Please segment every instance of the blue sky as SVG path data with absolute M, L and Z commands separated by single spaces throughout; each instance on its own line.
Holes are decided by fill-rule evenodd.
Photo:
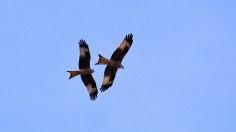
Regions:
M 37 0 L 33 1 L 27 0 L 18 1 L 14 0 L 0 0 L 0 57 L 1 61 L 0 70 L 0 105 L 0 132 L 7 132 L 87 132 L 91 131 L 116 132 L 216 132 L 236 132 L 236 95 L 236 60 L 236 16 L 236 2 L 232 0 L 181 0 L 177 1 L 171 0 L 162 1 L 156 0 L 139 1 L 125 0 L 114 1 L 80 0 L 53 0 L 49 1 L 43 0 Z M 100 89 L 105 66 L 94 66 L 99 54 L 109 58 L 118 45 L 128 33 L 133 33 L 134 41 L 130 50 L 122 62 L 125 68 L 118 71 L 114 84 L 109 90 L 103 93 L 99 92 L 97 101 L 90 101 L 88 94 L 79 76 L 69 81 L 67 71 L 77 69 L 78 57 L 78 41 L 84 38 L 89 45 L 91 53 L 91 67 L 96 71 L 93 75 Z

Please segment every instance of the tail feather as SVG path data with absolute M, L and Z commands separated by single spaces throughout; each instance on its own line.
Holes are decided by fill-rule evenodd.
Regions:
M 99 59 L 97 63 L 95 63 L 95 65 L 102 64 L 103 64 L 107 65 L 109 61 L 109 60 L 99 54 Z
M 66 71 L 69 72 L 70 76 L 69 79 L 70 79 L 82 73 L 80 72 L 82 71 Z

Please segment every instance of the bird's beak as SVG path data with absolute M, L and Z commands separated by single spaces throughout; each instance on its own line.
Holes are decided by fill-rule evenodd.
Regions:
M 125 66 L 121 65 L 121 68 L 124 69 L 124 67 Z

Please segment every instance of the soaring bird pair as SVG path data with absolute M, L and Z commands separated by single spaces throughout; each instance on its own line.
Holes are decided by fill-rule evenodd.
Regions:
M 124 39 L 118 47 L 113 53 L 110 59 L 111 60 L 107 59 L 99 54 L 99 59 L 97 63 L 95 63 L 95 65 L 102 64 L 107 65 L 105 69 L 104 74 L 102 85 L 100 89 L 102 93 L 103 92 L 112 86 L 114 80 L 117 72 L 118 68 L 120 68 L 124 69 L 124 67 L 121 63 L 124 57 L 128 51 L 131 46 L 133 41 L 133 37 L 132 33 L 127 35 L 126 35 Z M 67 71 L 70 75 L 69 79 L 70 79 L 78 75 L 81 75 L 81 78 L 90 96 L 90 100 L 95 100 L 97 97 L 98 92 L 97 89 L 96 83 L 93 77 L 92 76 L 92 72 L 93 74 L 94 70 L 90 68 L 90 58 L 91 58 L 89 49 L 88 45 L 85 41 L 81 39 L 79 42 L 80 51 L 79 62 L 79 70 L 73 71 Z

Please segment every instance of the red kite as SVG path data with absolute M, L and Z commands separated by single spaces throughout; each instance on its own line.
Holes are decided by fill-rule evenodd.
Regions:
M 124 67 L 121 63 L 124 57 L 128 51 L 131 46 L 133 41 L 133 37 L 132 33 L 127 35 L 126 36 L 119 46 L 113 53 L 109 61 L 108 59 L 107 59 L 99 54 L 99 59 L 97 63 L 94 65 L 103 64 L 107 65 L 104 73 L 103 82 L 101 88 L 100 87 L 101 92 L 103 92 L 109 88 L 110 87 L 111 87 L 115 78 L 118 68 L 120 68 L 124 69 Z
M 81 75 L 81 78 L 84 84 L 85 85 L 90 96 L 91 101 L 92 100 L 95 100 L 97 97 L 98 92 L 97 89 L 96 83 L 93 77 L 92 76 L 92 72 L 93 74 L 94 70 L 90 68 L 90 53 L 89 48 L 87 44 L 84 40 L 81 39 L 79 43 L 80 50 L 79 63 L 79 70 L 73 71 L 67 71 L 70 75 L 69 79 L 70 79 L 78 75 Z

